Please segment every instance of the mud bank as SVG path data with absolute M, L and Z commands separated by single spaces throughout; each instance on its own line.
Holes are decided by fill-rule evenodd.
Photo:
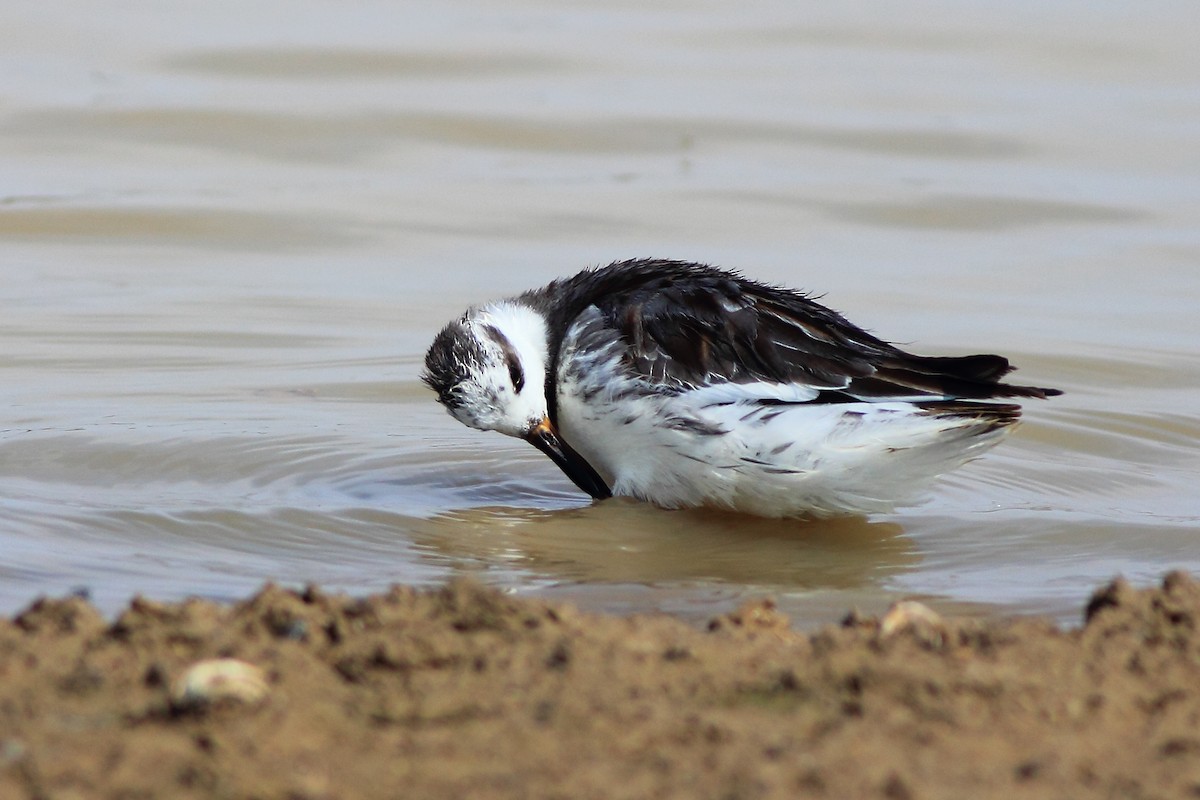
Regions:
M 697 630 L 668 617 L 593 617 L 563 605 L 514 599 L 466 582 L 424 593 L 404 588 L 363 599 L 269 588 L 232 608 L 195 600 L 172 606 L 138 600 L 113 622 L 79 599 L 42 600 L 0 626 L 0 797 L 7 798 L 729 798 L 1200 797 L 1200 582 L 1175 572 L 1154 589 L 1138 591 L 1119 581 L 1098 591 L 1083 612 L 1084 627 L 1067 631 L 1041 620 L 848 619 L 811 634 L 795 633 L 766 600 Z

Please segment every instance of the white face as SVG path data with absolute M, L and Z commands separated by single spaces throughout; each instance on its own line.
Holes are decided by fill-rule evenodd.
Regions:
M 449 409 L 449 413 L 465 425 L 482 430 L 493 430 L 512 436 L 523 437 L 544 420 L 547 414 L 545 391 L 546 363 L 548 359 L 547 330 L 543 317 L 526 306 L 506 301 L 502 301 L 469 311 L 463 323 L 465 332 L 477 342 L 482 353 L 481 362 L 469 364 L 466 378 L 457 385 L 455 393 L 461 401 Z

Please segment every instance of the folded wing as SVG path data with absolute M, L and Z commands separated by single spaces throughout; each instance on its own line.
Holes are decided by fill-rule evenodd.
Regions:
M 982 399 L 1016 397 L 1044 397 L 1059 394 L 1059 390 L 999 382 L 1012 368 L 1002 356 L 985 354 L 956 357 L 927 357 L 910 354 L 874 336 L 801 293 L 763 285 L 731 273 L 704 266 L 670 261 L 633 261 L 580 277 L 602 279 L 611 285 L 589 287 L 592 300 L 627 346 L 626 366 L 653 384 L 691 388 L 719 384 L 779 384 L 803 387 L 811 402 L 843 402 L 894 399 Z

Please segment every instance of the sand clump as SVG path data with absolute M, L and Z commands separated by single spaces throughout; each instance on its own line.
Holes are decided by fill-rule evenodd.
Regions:
M 1065 630 L 1040 619 L 943 619 L 911 606 L 889 623 L 854 615 L 814 633 L 795 632 L 767 600 L 714 620 L 703 631 L 661 616 L 621 618 L 583 614 L 566 605 L 518 599 L 463 581 L 429 592 L 403 588 L 361 599 L 269 587 L 234 607 L 196 601 L 168 605 L 138 599 L 113 622 L 80 599 L 42 600 L 0 626 L 0 798 L 56 798 L 779 798 L 1200 797 L 1200 582 L 1174 572 L 1157 588 L 1136 591 L 1120 580 L 1094 594 L 1080 629 Z M 198 665 L 218 659 L 216 689 L 198 701 L 183 689 Z

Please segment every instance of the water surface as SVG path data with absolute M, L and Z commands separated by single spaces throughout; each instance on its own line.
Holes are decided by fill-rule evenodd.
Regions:
M 884 16 L 838 7 L 802 10 L 760 4 L 459 4 L 454 8 L 301 2 L 280 10 L 219 1 L 167 14 L 153 4 L 124 5 L 120 14 L 65 0 L 9 7 L 0 30 L 0 244 L 0 611 L 12 612 L 39 594 L 85 590 L 108 612 L 133 596 L 238 598 L 267 579 L 363 592 L 398 582 L 429 585 L 463 573 L 516 592 L 567 598 L 591 609 L 672 612 L 696 620 L 770 592 L 802 626 L 832 619 L 853 605 L 875 611 L 901 595 L 978 613 L 1045 612 L 1070 620 L 1095 584 L 1119 573 L 1146 583 L 1168 568 L 1200 569 L 1200 327 L 1194 307 L 1200 292 L 1200 65 L 1194 4 L 1162 2 L 1155 14 L 1081 3 L 960 6 L 910 2 Z M 926 504 L 891 515 L 816 523 L 765 521 L 702 512 L 667 512 L 624 500 L 591 505 L 532 447 L 458 426 L 417 381 L 422 354 L 436 330 L 469 303 L 511 294 L 590 265 L 647 254 L 708 261 L 810 291 L 880 335 L 930 355 L 1000 351 L 1021 367 L 1020 381 L 1065 389 L 1064 397 L 1028 404 L 1025 423 L 1005 445 L 943 480 Z

